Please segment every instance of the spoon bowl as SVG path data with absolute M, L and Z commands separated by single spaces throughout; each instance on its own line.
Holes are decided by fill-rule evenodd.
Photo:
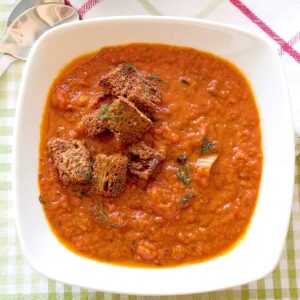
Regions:
M 5 28 L 7 28 L 12 24 L 15 19 L 25 11 L 32 7 L 39 5 L 45 4 L 52 3 L 64 4 L 64 0 L 21 0 L 14 8 L 7 19 Z
M 31 48 L 35 42 L 43 33 L 62 22 L 77 20 L 79 19 L 78 13 L 71 7 L 59 4 L 47 4 L 33 7 L 27 10 L 16 18 L 8 29 L 4 38 L 0 43 L 0 52 L 11 55 L 19 59 L 24 60 L 28 57 Z

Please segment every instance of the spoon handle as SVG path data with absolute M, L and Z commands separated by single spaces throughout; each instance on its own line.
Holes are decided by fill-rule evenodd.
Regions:
M 5 39 L 1 40 L 0 41 L 0 54 L 9 54 L 13 55 L 12 54 L 16 47 L 16 44 L 11 42 L 12 41 L 8 41 Z
M 0 78 L 3 75 L 11 63 L 17 60 L 18 59 L 14 57 L 7 54 L 3 54 L 5 55 L 0 56 Z

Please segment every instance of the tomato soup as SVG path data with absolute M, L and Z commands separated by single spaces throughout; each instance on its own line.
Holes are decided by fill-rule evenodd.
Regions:
M 40 199 L 47 219 L 55 235 L 70 250 L 80 255 L 104 262 L 122 265 L 159 267 L 201 262 L 222 254 L 232 248 L 244 235 L 250 222 L 258 196 L 262 167 L 261 133 L 259 115 L 251 89 L 243 74 L 229 62 L 208 53 L 187 48 L 155 44 L 130 44 L 120 46 L 108 47 L 75 59 L 58 74 L 49 92 L 42 121 L 39 161 L 39 173 Z M 53 162 L 46 143 L 52 138 L 80 141 L 84 145 L 92 163 L 97 155 L 121 154 L 126 157 L 129 145 L 117 139 L 119 131 L 105 133 L 96 137 L 85 134 L 82 118 L 98 109 L 105 110 L 103 103 L 117 100 L 115 94 L 107 92 L 99 82 L 112 68 L 125 63 L 135 71 L 137 79 L 149 90 L 146 83 L 151 80 L 159 93 L 161 101 L 155 115 L 145 115 L 150 125 L 139 139 L 153 148 L 164 148 L 164 154 L 150 178 L 142 179 L 125 170 L 124 186 L 118 196 L 108 197 L 98 193 L 92 188 L 95 178 L 79 184 L 69 184 L 60 179 L 57 167 Z M 111 121 L 112 127 L 120 114 L 115 114 Z M 128 106 L 135 111 L 134 103 Z M 131 99 L 125 98 L 124 103 Z M 127 164 L 127 158 L 122 163 Z

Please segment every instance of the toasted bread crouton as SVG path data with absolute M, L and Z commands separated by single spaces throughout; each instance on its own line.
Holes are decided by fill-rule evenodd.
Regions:
M 148 180 L 151 175 L 153 175 L 156 168 L 161 161 L 165 159 L 165 154 L 163 150 L 158 151 L 154 149 L 149 147 L 146 143 L 140 142 L 130 146 L 128 149 L 129 157 L 129 171 L 133 174 L 137 175 L 139 178 L 143 179 Z
M 136 175 L 140 178 L 143 179 L 148 180 L 149 178 L 154 172 L 159 162 L 160 161 L 156 158 L 154 158 L 149 160 L 129 161 L 129 162 L 128 166 L 131 173 Z
M 103 123 L 103 119 L 99 118 L 97 118 L 97 116 L 99 113 L 98 109 L 96 112 L 93 112 L 86 115 L 82 118 L 82 122 L 84 126 L 84 131 L 87 136 L 92 137 L 96 137 L 100 135 L 106 131 L 106 128 L 104 124 Z
M 153 147 L 148 146 L 145 142 L 142 141 L 131 145 L 128 147 L 128 151 L 131 156 L 136 156 L 140 159 L 146 159 L 144 160 L 155 158 L 159 158 L 157 159 L 161 160 L 165 159 L 165 152 L 162 148 L 157 150 L 152 148 Z
M 159 90 L 157 86 L 154 82 L 147 79 L 131 64 L 127 63 L 123 63 L 115 67 L 107 74 L 103 76 L 100 80 L 100 85 L 106 89 L 106 93 L 119 97 L 126 97 L 130 101 L 134 103 L 138 109 L 139 109 L 148 116 L 153 117 L 158 110 L 161 103 L 161 95 Z
M 127 157 L 120 154 L 113 154 L 109 156 L 103 154 L 99 154 L 96 158 L 94 165 L 93 172 L 93 182 L 96 193 L 103 196 L 108 197 L 116 197 L 120 195 L 124 192 L 125 188 L 128 159 Z
M 102 115 L 104 125 L 112 132 L 114 133 L 116 138 L 120 141 L 125 144 L 130 144 L 135 142 L 141 139 L 144 134 L 152 125 L 152 121 L 145 115 L 140 111 L 130 102 L 124 98 L 117 98 L 110 106 L 105 114 L 106 115 Z
M 71 139 L 67 140 L 55 137 L 50 139 L 47 144 L 50 156 L 53 160 L 54 164 L 58 171 L 60 179 L 64 185 L 77 184 L 83 184 L 90 183 L 92 179 L 92 171 L 91 166 L 90 155 L 87 149 L 82 141 Z

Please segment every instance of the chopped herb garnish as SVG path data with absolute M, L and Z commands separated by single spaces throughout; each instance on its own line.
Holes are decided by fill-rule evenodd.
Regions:
M 102 204 L 97 204 L 95 208 L 94 206 L 92 213 L 95 219 L 99 219 L 109 226 L 113 228 L 121 228 L 125 227 L 121 224 L 117 223 L 110 223 L 108 218 L 106 214 L 103 210 L 103 204 L 101 203 Z
M 195 196 L 194 192 L 192 191 L 194 190 L 189 190 L 178 203 L 178 204 L 183 205 L 187 203 L 191 198 Z
M 185 164 L 184 171 L 181 171 L 179 170 L 176 175 L 180 178 L 185 185 L 187 185 L 191 182 L 192 178 L 190 174 L 189 162 L 188 164 L 188 162 Z
M 146 77 L 148 78 L 147 79 L 151 80 L 155 80 L 163 83 L 165 83 L 167 82 L 159 77 L 161 76 L 154 75 L 150 75 Z
M 109 225 L 113 228 L 121 228 L 124 226 L 122 224 L 114 223 L 110 223 Z
M 101 115 L 106 114 L 109 109 L 112 105 L 112 103 L 108 103 L 110 104 L 105 104 L 102 106 L 99 114 Z
M 103 209 L 103 205 L 102 203 L 98 205 L 97 205 L 93 211 L 93 216 L 97 219 L 101 219 L 104 223 L 108 223 L 108 218 L 106 214 L 104 213 Z
M 135 71 L 138 77 L 142 82 L 144 87 L 145 93 L 155 94 L 155 91 L 147 85 L 147 83 L 144 78 L 142 74 L 138 69 L 134 67 L 132 63 L 127 63 L 127 64 L 130 68 Z
M 182 154 L 180 154 L 177 159 L 178 162 L 183 165 L 186 161 L 187 160 L 187 156 Z
M 42 196 L 41 194 L 39 197 L 39 201 L 41 204 L 45 204 L 46 202 Z
M 203 140 L 203 142 L 200 149 L 201 153 L 205 153 L 208 152 L 212 150 L 215 144 L 215 142 L 213 141 L 211 141 L 207 138 L 209 137 L 204 137 Z
M 111 108 L 112 104 L 111 102 L 111 104 L 107 104 L 103 105 L 99 113 L 100 114 L 96 116 L 96 118 L 107 119 L 114 119 L 119 118 L 123 115 L 119 113 L 120 114 L 116 114 L 108 115 L 107 113 L 110 108 Z
M 155 91 L 147 86 L 148 85 L 144 84 L 144 88 L 146 93 L 153 94 L 155 94 Z
M 86 175 L 86 179 L 88 183 L 91 183 L 92 181 L 92 171 L 89 171 Z
M 121 117 L 120 113 L 119 115 L 98 115 L 97 118 L 106 119 L 113 119 L 120 118 Z
M 131 69 L 135 71 L 138 77 L 143 81 L 144 81 L 144 79 L 142 73 L 135 67 L 134 66 L 132 63 L 127 63 L 127 64 Z

